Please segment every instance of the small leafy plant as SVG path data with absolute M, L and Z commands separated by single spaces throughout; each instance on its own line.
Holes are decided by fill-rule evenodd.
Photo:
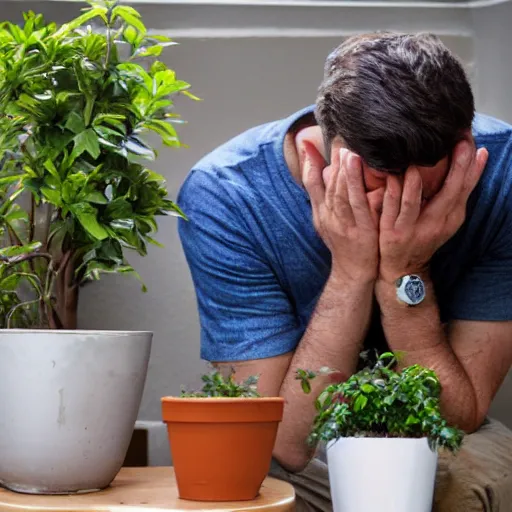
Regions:
M 251 376 L 241 383 L 236 383 L 233 368 L 227 375 L 223 375 L 220 371 L 216 370 L 202 376 L 203 385 L 202 390 L 190 393 L 183 390 L 180 397 L 187 398 L 226 397 L 235 397 L 256 398 L 261 397 L 257 391 L 258 376 Z
M 454 452 L 460 448 L 464 435 L 461 430 L 449 426 L 442 416 L 440 410 L 441 385 L 434 371 L 416 365 L 410 366 L 399 372 L 394 369 L 397 362 L 396 356 L 388 352 L 379 356 L 375 365 L 363 369 L 344 382 L 330 385 L 321 392 L 316 402 L 317 413 L 309 440 L 313 445 L 319 441 L 328 442 L 343 437 L 397 437 L 414 438 L 427 437 L 432 451 L 442 447 Z M 298 369 L 296 377 L 300 382 L 305 393 L 311 393 L 311 381 L 319 374 L 331 373 L 327 368 L 317 373 Z
M 148 141 L 148 136 L 157 136 L 166 147 L 182 147 L 174 125 L 183 121 L 174 110 L 173 97 L 178 94 L 197 100 L 189 91 L 190 84 L 177 78 L 175 72 L 158 59 L 165 47 L 175 44 L 168 37 L 149 34 L 137 10 L 116 0 L 90 0 L 83 14 L 61 26 L 45 21 L 41 14 L 25 13 L 23 26 L 8 22 L 0 23 L 0 241 L 0 327 L 76 328 L 79 287 L 105 273 L 137 274 L 126 259 L 126 252 L 131 250 L 146 256 L 148 244 L 160 245 L 152 236 L 157 230 L 157 217 L 167 215 L 184 216 L 178 206 L 168 198 L 164 178 L 147 167 L 147 162 L 155 159 L 157 151 Z

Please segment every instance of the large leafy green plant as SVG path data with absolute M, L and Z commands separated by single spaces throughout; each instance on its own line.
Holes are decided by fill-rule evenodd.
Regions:
M 3 242 L 0 251 L 0 327 L 76 328 L 78 288 L 88 280 L 98 280 L 102 272 L 135 273 L 124 256 L 127 249 L 146 256 L 147 243 L 159 245 L 151 236 L 157 231 L 156 217 L 160 215 L 183 215 L 178 206 L 169 199 L 163 178 L 146 167 L 145 161 L 156 158 L 156 150 L 148 141 L 147 134 L 156 134 L 167 147 L 182 147 L 173 123 L 181 122 L 173 107 L 173 96 L 178 93 L 196 99 L 188 90 L 190 84 L 177 79 L 175 72 L 157 59 L 165 47 L 174 43 L 167 37 L 148 34 L 139 13 L 133 8 L 112 0 L 94 0 L 81 16 L 60 27 L 31 12 L 25 14 L 23 27 L 6 21 L 0 25 L 0 238 Z
M 441 385 L 434 371 L 415 365 L 396 371 L 396 356 L 391 353 L 384 353 L 378 357 L 376 364 L 367 367 L 356 373 L 344 382 L 330 385 L 321 392 L 316 401 L 317 413 L 310 438 L 311 443 L 332 441 L 342 437 L 401 437 L 414 438 L 427 437 L 432 450 L 442 446 L 452 451 L 458 450 L 462 442 L 464 434 L 461 430 L 449 426 L 440 411 Z M 296 377 L 300 382 L 305 393 L 311 392 L 311 380 L 321 373 L 330 373 L 330 369 L 322 369 L 319 373 L 298 369 Z

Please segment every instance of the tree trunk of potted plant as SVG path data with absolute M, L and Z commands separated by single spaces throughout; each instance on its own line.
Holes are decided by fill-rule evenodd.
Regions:
M 59 27 L 32 13 L 26 13 L 24 27 L 4 22 L 0 31 L 0 207 L 0 389 L 8 390 L 0 406 L 0 484 L 14 490 L 31 493 L 68 493 L 90 491 L 108 486 L 123 463 L 137 415 L 147 371 L 152 336 L 151 332 L 76 331 L 79 288 L 108 272 L 138 275 L 126 260 L 126 249 L 145 256 L 148 244 L 159 245 L 153 237 L 157 229 L 157 216 L 171 215 L 184 216 L 179 207 L 168 198 L 164 178 L 146 167 L 146 162 L 156 159 L 156 150 L 145 141 L 145 134 L 156 133 L 167 147 L 181 147 L 173 122 L 180 122 L 171 98 L 178 93 L 198 99 L 188 92 L 189 84 L 177 79 L 174 71 L 157 59 L 164 47 L 174 44 L 168 37 L 148 34 L 137 10 L 113 0 L 91 0 L 83 15 Z M 103 25 L 96 32 L 87 27 L 90 23 Z M 128 50 L 121 59 L 118 45 Z

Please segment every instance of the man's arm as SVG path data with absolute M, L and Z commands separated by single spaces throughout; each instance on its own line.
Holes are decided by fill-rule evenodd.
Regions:
M 315 227 L 331 252 L 332 260 L 331 273 L 308 326 L 294 354 L 243 363 L 233 362 L 216 364 L 234 367 L 238 378 L 244 378 L 252 374 L 260 374 L 260 390 L 263 394 L 284 396 L 286 402 L 284 416 L 278 432 L 274 455 L 281 464 L 292 471 L 300 471 L 312 457 L 312 450 L 306 443 L 315 414 L 314 402 L 316 394 L 334 379 L 346 379 L 354 372 L 371 317 L 374 284 L 377 275 L 378 255 L 378 237 L 376 221 L 373 216 L 364 187 L 360 158 L 344 149 L 340 152 L 333 150 L 330 178 L 326 187 L 322 177 L 325 163 L 317 149 L 305 142 L 306 154 L 302 154 L 303 181 L 311 199 Z M 297 368 L 317 370 L 323 367 L 335 368 L 340 373 L 315 379 L 313 393 L 305 395 L 295 378 Z
M 388 177 L 380 225 L 380 267 L 375 289 L 381 311 L 383 327 L 390 349 L 405 352 L 402 364 L 419 363 L 436 371 L 442 384 L 442 409 L 449 421 L 470 433 L 481 425 L 496 391 L 509 369 L 512 358 L 512 328 L 510 323 L 466 322 L 461 321 L 451 324 L 448 334 L 443 329 L 432 283 L 429 278 L 428 265 L 433 255 L 460 227 L 464 220 L 467 200 L 481 176 L 487 160 L 487 150 L 477 150 L 470 141 L 462 141 L 455 150 L 452 165 L 441 191 L 422 209 L 421 179 L 416 169 L 412 168 L 407 171 L 403 185 L 393 176 Z M 425 280 L 427 296 L 421 304 L 411 307 L 397 301 L 395 283 L 397 278 L 415 273 Z
M 369 323 L 373 294 L 373 283 L 362 284 L 339 281 L 333 276 L 328 281 L 320 298 L 308 327 L 295 352 L 272 358 L 244 362 L 222 363 L 214 363 L 218 367 L 235 368 L 237 381 L 252 375 L 260 375 L 259 390 L 263 396 L 281 396 L 286 400 L 283 420 L 279 428 L 274 453 L 275 458 L 285 467 L 291 471 L 299 471 L 305 467 L 313 454 L 313 448 L 308 446 L 307 441 L 315 414 L 314 399 L 323 388 L 335 379 L 341 381 L 353 374 L 356 367 L 363 340 Z M 331 367 L 340 371 L 329 376 L 321 376 L 313 380 L 313 393 L 305 394 L 295 377 L 296 369 L 308 369 L 317 370 L 323 367 Z
M 377 285 L 379 302 L 382 313 L 382 324 L 391 350 L 404 352 L 400 365 L 418 364 L 432 369 L 436 372 L 442 385 L 441 405 L 444 414 L 449 422 L 469 432 L 477 430 L 484 420 L 493 399 L 512 363 L 512 322 L 455 321 L 450 324 L 447 333 L 441 324 L 438 310 L 431 283 L 427 280 L 427 297 L 423 303 L 412 308 L 397 302 L 394 285 L 383 283 Z

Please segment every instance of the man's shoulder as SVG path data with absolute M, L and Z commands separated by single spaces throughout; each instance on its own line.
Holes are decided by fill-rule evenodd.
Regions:
M 472 130 L 475 138 L 478 139 L 494 140 L 497 142 L 506 142 L 512 136 L 512 125 L 506 122 L 488 115 L 477 113 L 474 118 Z
M 210 172 L 214 170 L 225 169 L 227 170 L 236 168 L 244 164 L 251 163 L 259 157 L 263 148 L 274 140 L 277 135 L 279 121 L 272 121 L 246 130 L 223 143 L 202 157 L 192 168 L 206 172 Z
M 311 112 L 313 107 L 309 106 L 286 117 L 255 126 L 237 135 L 205 155 L 193 166 L 181 188 L 180 195 L 182 200 L 187 196 L 193 196 L 197 198 L 205 188 L 213 188 L 222 193 L 250 195 L 260 190 L 264 190 L 269 183 L 274 181 L 273 173 L 280 172 L 286 172 L 282 146 L 287 132 L 294 122 L 306 113 Z
M 473 133 L 477 147 L 485 147 L 489 154 L 486 167 L 482 181 L 483 185 L 487 184 L 490 188 L 494 190 L 495 184 L 500 183 L 500 188 L 507 191 L 512 188 L 512 125 L 508 123 L 490 116 L 479 114 L 475 116 L 473 126 Z
M 222 144 L 204 156 L 194 165 L 194 169 L 200 169 L 204 171 L 224 168 L 228 170 L 243 165 L 259 165 L 259 159 L 266 146 L 273 145 L 278 147 L 281 141 L 285 136 L 291 125 L 299 118 L 307 113 L 312 111 L 313 106 L 309 106 L 287 116 L 252 127 L 240 133 Z

